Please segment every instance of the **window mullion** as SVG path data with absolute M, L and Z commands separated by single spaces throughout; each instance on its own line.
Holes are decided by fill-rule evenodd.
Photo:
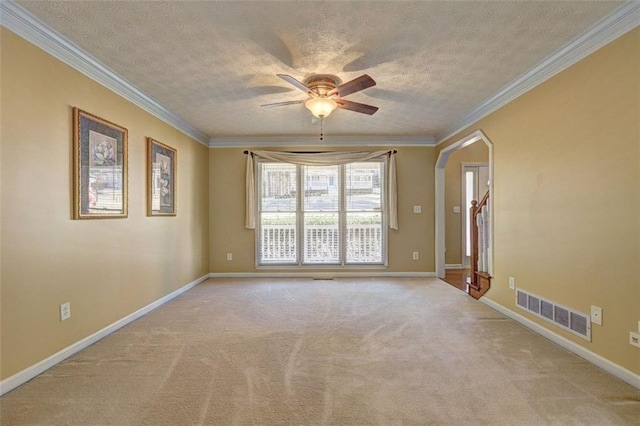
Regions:
M 339 210 L 338 214 L 339 220 L 339 233 L 340 263 L 343 267 L 346 263 L 346 240 L 347 242 L 346 234 L 347 230 L 346 221 L 346 192 L 345 190 L 346 186 L 345 181 L 346 183 L 346 165 L 339 165 L 339 183 L 338 187 L 339 195 Z
M 303 166 L 297 164 L 296 169 L 296 239 L 296 249 L 297 265 L 301 266 L 303 262 L 303 240 L 304 242 L 303 234 L 304 230 L 303 193 Z
M 257 188 L 259 189 L 256 193 L 256 215 L 257 213 L 255 232 L 254 230 L 256 242 L 255 248 L 254 263 L 255 267 L 259 266 L 262 261 L 262 257 L 261 257 L 263 241 L 262 234 L 263 233 L 262 226 L 262 190 L 259 188 L 262 188 L 262 165 L 260 161 L 255 161 L 254 166 L 254 176 L 256 177 L 255 182 Z M 252 155 L 250 153 L 246 155 Z

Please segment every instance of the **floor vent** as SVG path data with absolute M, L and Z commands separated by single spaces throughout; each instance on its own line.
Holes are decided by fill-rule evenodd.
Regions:
M 516 293 L 516 305 L 521 308 L 562 328 L 591 342 L 591 335 L 590 316 L 576 311 L 517 288 Z

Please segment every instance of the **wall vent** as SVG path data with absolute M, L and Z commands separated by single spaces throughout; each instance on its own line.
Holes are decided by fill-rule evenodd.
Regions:
M 591 327 L 590 316 L 585 314 L 563 306 L 520 289 L 516 289 L 516 305 L 520 308 L 529 312 L 564 329 L 591 342 Z
M 546 319 L 550 321 L 553 321 L 553 311 L 554 305 L 551 303 L 544 300 L 542 300 L 541 303 L 541 310 L 540 314 Z

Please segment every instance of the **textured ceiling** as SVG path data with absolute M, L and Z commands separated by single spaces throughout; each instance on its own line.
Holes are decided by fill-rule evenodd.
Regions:
M 300 104 L 270 109 L 258 107 L 266 103 L 303 99 L 305 95 L 274 75 L 278 73 L 290 74 L 300 81 L 315 73 L 335 74 L 345 82 L 366 73 L 374 78 L 378 86 L 347 96 L 348 100 L 379 106 L 380 110 L 372 116 L 339 109 L 323 122 L 326 135 L 435 136 L 458 120 L 491 95 L 575 38 L 622 3 L 609 1 L 427 2 L 163 2 L 103 1 L 97 2 L 19 1 L 24 8 L 178 116 L 210 137 L 242 136 L 315 135 L 320 130 L 311 121 L 311 114 Z

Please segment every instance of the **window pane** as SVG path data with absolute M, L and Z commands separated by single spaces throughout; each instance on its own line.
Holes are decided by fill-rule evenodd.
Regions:
M 381 211 L 382 207 L 383 169 L 383 163 L 376 161 L 374 162 L 364 162 L 347 164 L 345 177 L 346 179 L 346 209 L 349 211 Z
M 347 263 L 383 263 L 382 242 L 383 238 L 382 217 L 382 213 L 347 213 L 347 226 L 346 247 L 347 251 L 346 260 Z
M 304 238 L 303 263 L 339 263 L 340 259 L 339 230 L 339 215 L 336 213 L 308 213 L 304 215 Z
M 339 166 L 331 166 L 327 167 L 321 166 L 305 166 L 303 169 L 304 207 L 304 211 L 338 211 L 339 207 Z
M 261 213 L 260 231 L 259 264 L 265 264 L 296 263 L 296 213 Z
M 261 163 L 261 179 L 260 210 L 272 212 L 283 211 L 296 211 L 296 165 L 281 163 Z

